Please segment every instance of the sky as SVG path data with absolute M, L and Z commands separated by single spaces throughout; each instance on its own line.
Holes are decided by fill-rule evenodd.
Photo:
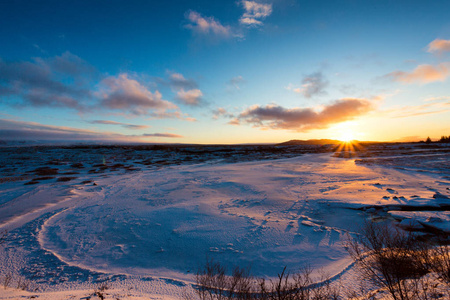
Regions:
M 117 1 L 64 1 L 2 0 L 0 4 L 0 140 L 54 140 L 69 141 L 228 144 L 251 143 L 276 143 L 294 139 L 354 139 L 362 141 L 418 141 L 430 136 L 433 140 L 450 133 L 450 0 L 422 1 L 294 0 L 180 1 Z

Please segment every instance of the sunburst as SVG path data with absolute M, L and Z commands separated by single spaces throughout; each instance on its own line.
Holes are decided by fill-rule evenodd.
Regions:
M 355 140 L 355 133 L 353 131 L 349 130 L 344 130 L 346 131 L 342 131 L 340 136 L 339 139 L 341 141 L 345 143 L 349 143 L 354 140 Z
M 336 147 L 334 156 L 351 158 L 357 155 L 357 152 L 363 151 L 364 149 L 361 144 L 360 144 L 355 140 L 355 136 L 353 131 L 347 130 L 348 131 L 343 131 L 338 139 L 342 142 Z

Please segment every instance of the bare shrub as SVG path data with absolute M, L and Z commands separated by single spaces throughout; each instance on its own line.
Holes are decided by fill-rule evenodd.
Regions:
M 198 286 L 198 294 L 201 299 L 216 299 L 220 300 L 222 299 L 226 299 L 227 286 L 228 282 L 226 274 L 226 269 L 227 268 L 212 260 L 207 259 L 205 266 L 198 271 L 196 275 L 196 282 Z
M 263 300 L 327 300 L 340 299 L 339 291 L 331 287 L 329 278 L 325 278 L 319 283 L 314 283 L 311 277 L 311 268 L 304 268 L 298 272 L 291 275 L 285 267 L 282 272 L 278 275 L 276 280 L 267 281 L 263 278 L 255 279 L 250 273 L 249 268 L 242 268 L 236 267 L 230 276 L 226 276 L 226 268 L 218 263 L 208 259 L 205 266 L 199 270 L 196 276 L 197 287 L 196 292 L 200 299 L 205 300 L 239 299 L 246 300 L 256 299 Z
M 278 277 L 276 281 L 270 281 L 270 285 L 262 287 L 265 285 L 264 281 L 260 282 L 259 287 L 260 285 L 261 293 L 267 296 L 263 299 L 275 299 L 280 300 L 285 299 L 289 300 L 304 299 L 312 299 L 313 294 L 313 290 L 317 289 L 317 287 L 313 289 L 311 287 L 313 283 L 310 275 L 312 270 L 310 268 L 306 267 L 291 276 L 290 272 L 286 272 L 286 266 L 281 273 L 276 277 Z
M 361 230 L 361 234 L 352 239 L 349 239 L 348 246 L 349 253 L 356 262 L 361 275 L 369 280 L 375 285 L 380 288 L 386 288 L 394 300 L 422 299 L 421 293 L 428 286 L 422 277 L 429 272 L 428 258 L 429 248 L 427 244 L 417 239 L 416 235 L 410 232 L 404 232 L 397 228 L 383 224 L 376 224 L 372 222 L 367 222 Z
M 7 273 L 3 278 L 2 282 L 3 284 L 4 289 L 5 289 L 11 284 L 13 277 L 11 273 Z
M 22 290 L 28 290 L 30 285 L 30 282 L 26 279 L 20 276 L 19 276 L 17 280 L 17 287 L 15 288 Z
M 97 290 L 103 292 L 109 288 L 109 287 L 107 282 L 102 282 L 104 283 L 99 284 L 96 289 Z
M 228 280 L 228 298 L 245 299 L 251 299 L 250 295 L 253 293 L 253 286 L 254 280 L 250 273 L 250 268 L 242 268 L 236 267 L 233 271 L 231 276 Z
M 109 289 L 108 282 L 103 282 L 96 284 L 93 288 L 93 292 L 89 298 L 86 299 L 91 299 L 90 297 L 95 296 L 101 299 L 105 299 L 107 294 L 106 295 L 106 290 L 108 290 Z
M 95 291 L 94 294 L 102 300 L 106 299 L 105 298 L 105 296 L 103 292 L 101 291 Z
M 440 280 L 448 286 L 450 287 L 450 245 L 441 245 L 431 249 L 430 254 L 430 264 L 432 272 L 436 272 Z

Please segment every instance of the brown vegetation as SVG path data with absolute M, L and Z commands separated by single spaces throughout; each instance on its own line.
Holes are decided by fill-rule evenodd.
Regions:
M 407 300 L 450 299 L 450 247 L 446 245 L 436 247 L 421 239 L 415 234 L 411 232 L 405 232 L 395 227 L 369 222 L 364 225 L 359 235 L 348 240 L 348 251 L 355 261 L 356 267 L 361 276 L 358 290 L 344 290 L 336 283 L 332 285 L 328 277 L 314 283 L 310 268 L 304 268 L 299 272 L 291 274 L 284 269 L 273 282 L 251 276 L 249 268 L 236 268 L 227 276 L 227 269 L 219 263 L 208 259 L 205 266 L 198 271 L 195 277 L 196 283 L 196 293 L 201 300 L 248 299 L 283 300 L 368 299 L 374 299 L 374 286 L 378 292 L 385 292 L 393 300 Z M 370 286 L 366 287 L 368 279 Z

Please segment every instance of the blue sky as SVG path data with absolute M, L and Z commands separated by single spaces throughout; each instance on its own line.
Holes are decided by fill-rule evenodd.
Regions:
M 361 140 L 414 140 L 450 134 L 450 25 L 448 1 L 304 1 L 287 0 L 243 1 L 1 1 L 0 9 L 0 139 L 44 139 L 186 143 L 255 143 L 280 142 L 291 139 L 336 138 L 350 137 Z

